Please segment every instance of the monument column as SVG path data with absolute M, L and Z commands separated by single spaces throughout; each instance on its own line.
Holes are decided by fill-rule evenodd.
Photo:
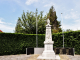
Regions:
M 51 30 L 50 20 L 49 19 L 47 20 L 46 31 L 44 44 L 44 50 L 42 54 L 43 55 L 41 55 L 36 59 L 46 59 L 57 60 L 55 59 L 60 60 L 60 57 L 55 55 L 54 51 L 53 50 L 53 45 L 54 41 L 52 41 L 52 37 Z

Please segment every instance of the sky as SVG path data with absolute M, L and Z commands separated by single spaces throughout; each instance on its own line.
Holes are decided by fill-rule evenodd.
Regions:
M 39 14 L 41 12 L 39 11 L 44 11 L 43 14 L 44 15 L 46 15 L 48 13 L 51 6 L 54 6 L 56 13 L 56 14 L 58 18 L 57 20 L 62 22 L 61 23 L 62 26 L 61 26 L 63 30 L 70 29 L 74 31 L 79 30 L 80 30 L 80 26 L 79 28 L 80 24 L 80 0 L 75 1 L 77 0 L 0 0 L 0 30 L 2 30 L 4 32 L 14 33 L 15 27 L 17 23 L 18 17 L 22 17 L 21 16 L 23 12 L 24 9 L 24 12 L 31 11 L 35 12 L 37 7 L 38 11 Z M 61 14 L 62 12 L 62 16 Z

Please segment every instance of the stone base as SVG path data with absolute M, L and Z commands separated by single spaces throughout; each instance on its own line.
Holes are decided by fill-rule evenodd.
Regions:
M 60 60 L 60 59 L 59 55 L 55 55 L 54 51 L 43 51 L 42 55 L 38 56 L 37 59 L 38 60 L 44 60 L 42 59 L 49 60 Z
M 60 59 L 59 55 L 55 55 L 55 58 L 51 57 L 44 57 L 41 55 L 39 56 L 38 56 L 37 60 L 44 60 L 42 59 L 49 60 L 60 60 Z

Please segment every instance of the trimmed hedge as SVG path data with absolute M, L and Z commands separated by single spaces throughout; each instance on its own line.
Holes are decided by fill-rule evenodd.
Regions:
M 0 55 L 4 55 L 8 54 L 6 55 L 10 54 L 8 55 L 13 54 L 23 54 L 24 53 L 25 55 L 26 48 L 31 47 L 36 47 L 36 34 L 23 34 L 9 33 L 0 33 Z M 75 48 L 75 50 L 76 54 L 80 54 L 79 49 L 80 51 L 80 39 L 79 41 L 80 35 L 80 31 L 72 31 L 68 32 L 64 32 L 64 47 L 70 47 Z M 52 34 L 52 39 L 54 42 L 53 47 L 63 47 L 63 36 L 61 31 L 60 33 L 58 33 Z M 44 44 L 43 44 L 45 40 L 45 34 L 38 34 L 38 47 L 44 47 Z

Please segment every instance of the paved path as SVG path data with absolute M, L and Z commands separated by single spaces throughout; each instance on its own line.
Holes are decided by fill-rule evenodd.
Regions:
M 20 54 L 22 55 L 10 55 L 0 56 L 0 60 L 26 60 L 33 55 Z
M 72 60 L 80 60 L 80 55 L 76 55 L 72 56 L 73 55 L 66 55 Z
M 28 60 L 28 58 L 29 58 L 34 55 L 30 55 L 22 54 L 20 55 L 8 55 L 0 56 L 0 60 Z M 64 55 L 64 57 L 68 56 L 69 59 L 67 60 L 71 59 L 69 60 L 80 60 L 80 55 L 73 55 L 75 56 L 70 55 Z M 62 59 L 65 60 L 67 59 Z

